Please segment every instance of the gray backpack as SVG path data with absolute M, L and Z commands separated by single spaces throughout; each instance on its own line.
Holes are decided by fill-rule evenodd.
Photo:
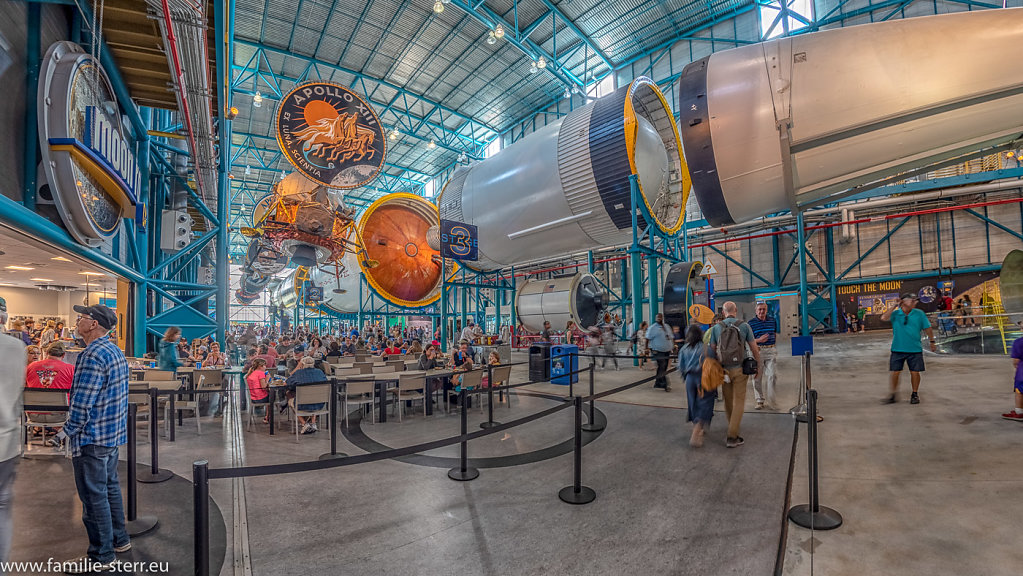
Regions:
M 719 360 L 724 367 L 741 365 L 746 355 L 746 345 L 742 332 L 739 328 L 739 322 L 731 324 L 722 324 L 718 341 L 717 354 Z

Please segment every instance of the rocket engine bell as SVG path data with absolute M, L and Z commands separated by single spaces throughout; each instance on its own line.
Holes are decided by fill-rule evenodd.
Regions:
M 946 160 L 1020 140 L 1023 128 L 1023 66 L 1008 66 L 990 55 L 1014 53 L 1023 42 L 1023 8 L 1011 8 L 912 18 L 816 32 L 718 52 L 686 66 L 680 79 L 680 131 L 695 191 L 707 221 L 714 226 L 730 225 L 781 210 L 833 201 L 848 189 Z
M 315 285 L 324 288 L 324 306 L 338 312 L 355 312 L 359 310 L 359 276 L 364 276 L 374 291 L 386 300 L 400 306 L 418 307 L 428 305 L 440 298 L 441 262 L 438 251 L 431 249 L 426 240 L 427 230 L 439 224 L 436 206 L 418 195 L 399 193 L 381 197 L 359 215 L 356 226 L 365 244 L 365 254 L 345 254 L 340 271 L 332 266 L 310 268 L 308 279 Z M 295 306 L 298 301 L 294 278 L 290 277 L 276 290 L 271 291 L 271 304 L 288 308 Z
M 652 81 L 641 77 L 614 93 L 570 112 L 566 117 L 543 128 L 485 160 L 455 172 L 443 188 L 437 202 L 441 218 L 476 225 L 479 230 L 479 260 L 464 264 L 479 270 L 493 270 L 531 260 L 629 242 L 632 237 L 632 224 L 630 175 L 638 175 L 640 199 L 661 231 L 675 233 L 682 227 L 690 183 L 672 114 L 664 97 Z M 435 234 L 433 248 L 439 248 Z

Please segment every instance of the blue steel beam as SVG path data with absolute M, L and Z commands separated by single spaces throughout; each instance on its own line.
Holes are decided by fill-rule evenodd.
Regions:
M 448 115 L 459 119 L 463 123 L 458 132 L 472 125 L 478 125 L 481 130 L 488 130 L 495 135 L 498 131 L 485 123 L 464 115 L 437 102 L 431 100 L 423 95 L 412 92 L 388 81 L 371 77 L 361 72 L 340 65 L 322 61 L 312 56 L 305 55 L 242 39 L 235 39 L 235 44 L 311 63 L 324 67 L 329 70 L 350 75 L 363 81 L 372 83 L 406 95 L 412 99 L 425 103 L 427 108 L 436 108 Z M 474 143 L 485 145 L 487 140 L 474 140 Z M 451 132 L 451 130 L 445 127 L 438 128 Z M 236 87 L 239 82 L 235 82 Z M 415 115 L 407 114 L 414 117 Z

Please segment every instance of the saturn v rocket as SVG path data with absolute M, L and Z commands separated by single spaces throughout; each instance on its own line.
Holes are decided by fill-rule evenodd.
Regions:
M 462 264 L 477 270 L 493 270 L 528 261 L 630 242 L 632 238 L 633 219 L 630 177 L 636 175 L 639 193 L 636 200 L 651 216 L 655 225 L 667 234 L 681 229 L 690 183 L 672 113 L 662 93 L 649 78 L 639 78 L 610 95 L 580 107 L 486 160 L 456 171 L 443 188 L 437 202 L 441 218 L 477 225 L 479 232 L 479 259 Z M 584 327 L 595 324 L 605 303 L 597 281 L 590 275 L 530 283 L 519 288 L 515 307 L 525 327 L 538 331 L 546 319 L 560 327 L 569 319 Z M 437 247 L 437 233 L 431 233 L 431 242 Z
M 1023 44 L 1023 8 L 985 10 L 860 25 L 785 38 L 719 52 L 687 65 L 680 78 L 679 125 L 695 192 L 706 219 L 714 226 L 730 225 L 781 210 L 794 210 L 831 201 L 890 175 L 907 174 L 967 154 L 1019 144 L 1023 130 L 1023 68 L 1012 57 Z

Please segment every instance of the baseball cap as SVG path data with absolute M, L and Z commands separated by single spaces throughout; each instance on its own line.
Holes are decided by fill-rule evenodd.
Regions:
M 66 352 L 64 344 L 61 342 L 53 342 L 47 346 L 45 352 L 49 355 L 59 357 L 65 355 Z
M 905 293 L 900 296 L 900 299 L 906 299 L 919 300 L 918 294 L 914 293 Z
M 112 328 L 116 325 L 117 321 L 116 313 L 108 307 L 101 305 L 87 306 L 75 305 L 73 307 L 74 311 L 80 314 L 86 314 L 95 320 L 104 328 L 108 330 Z

